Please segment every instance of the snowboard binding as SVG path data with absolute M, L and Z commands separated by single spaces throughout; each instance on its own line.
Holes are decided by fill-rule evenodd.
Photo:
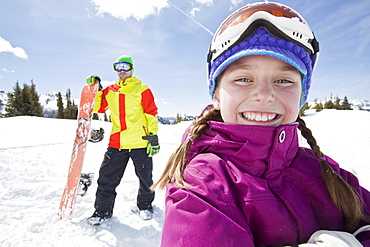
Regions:
M 92 180 L 94 176 L 94 173 L 81 173 L 79 184 L 78 190 L 77 194 L 83 197 L 83 196 L 87 195 L 86 194 L 89 186 L 90 187 L 92 184 Z
M 90 133 L 90 137 L 88 141 L 95 143 L 100 142 L 102 139 L 103 141 L 104 135 L 104 129 L 102 128 L 98 129 L 94 129 L 92 128 Z

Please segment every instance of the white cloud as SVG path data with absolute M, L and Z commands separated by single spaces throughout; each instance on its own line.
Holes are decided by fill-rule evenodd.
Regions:
M 2 71 L 4 71 L 6 73 L 15 73 L 15 71 L 13 70 L 9 70 L 5 68 L 3 68 Z
M 148 16 L 157 14 L 164 8 L 169 7 L 167 0 L 133 0 L 135 1 L 129 0 L 93 0 L 91 1 L 96 7 L 98 15 L 103 16 L 105 12 L 111 15 L 116 18 L 125 20 L 132 17 L 138 20 L 142 20 Z
M 196 0 L 190 4 L 194 5 L 192 6 L 197 6 L 195 7 L 193 7 L 191 11 L 189 11 L 189 15 L 192 17 L 195 17 L 196 13 L 196 12 L 200 12 L 201 11 L 201 7 L 206 6 L 208 7 L 213 6 L 213 0 Z
M 243 0 L 231 0 L 231 3 L 235 6 L 236 6 L 243 2 Z
M 213 0 L 196 0 L 196 2 L 202 5 L 208 6 L 212 6 L 213 4 Z
M 195 17 L 197 11 L 198 13 L 201 9 L 196 7 L 194 8 L 189 12 L 190 16 Z
M 164 104 L 169 105 L 167 104 L 172 104 L 172 102 L 167 102 L 165 99 L 161 98 L 161 103 Z
M 10 43 L 10 42 L 6 40 L 1 37 L 0 38 L 0 53 L 2 53 L 9 52 L 14 54 L 14 55 L 23 59 L 27 59 L 28 57 L 28 55 L 26 53 L 23 48 L 19 47 L 13 47 Z

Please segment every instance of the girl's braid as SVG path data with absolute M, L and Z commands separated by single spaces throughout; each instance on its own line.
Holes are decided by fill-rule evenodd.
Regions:
M 189 137 L 195 140 L 204 133 L 205 130 L 209 128 L 209 126 L 208 122 L 211 121 L 216 121 L 223 122 L 221 115 L 219 110 L 216 110 L 212 108 L 212 109 L 205 111 L 202 115 L 195 118 L 190 130 Z
M 299 116 L 297 119 L 298 124 L 299 122 L 299 127 L 298 127 L 301 132 L 302 136 L 306 139 L 307 143 L 309 144 L 311 148 L 314 152 L 316 156 L 316 157 L 320 158 L 325 156 L 324 155 L 321 151 L 319 147 L 315 138 L 313 137 L 312 132 L 306 125 L 306 124 L 303 119 L 302 120 Z
M 189 151 L 193 141 L 199 138 L 209 126 L 208 121 L 222 121 L 222 119 L 219 111 L 216 110 L 212 109 L 207 110 L 200 116 L 194 119 L 193 123 L 191 127 L 186 140 L 180 144 L 180 145 L 171 155 L 168 161 L 164 171 L 159 179 L 151 188 L 153 189 L 157 186 L 163 189 L 169 183 L 173 183 L 179 187 L 189 187 L 190 185 L 184 180 L 184 176 L 183 172 L 188 162 L 189 156 Z
M 337 174 L 325 159 L 323 154 L 320 149 L 310 129 L 308 129 L 304 121 L 298 116 L 297 121 L 299 124 L 299 129 L 302 135 L 307 141 L 317 158 L 324 158 L 320 159 L 321 173 L 329 193 L 333 202 L 336 206 L 344 215 L 346 224 L 345 227 L 347 231 L 352 232 L 358 228 L 361 220 L 363 220 L 366 222 L 370 222 L 370 219 L 362 213 L 362 205 L 357 193 L 342 177 Z

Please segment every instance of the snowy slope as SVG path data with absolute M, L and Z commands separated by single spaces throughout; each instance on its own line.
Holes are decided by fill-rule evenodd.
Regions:
M 76 126 L 76 121 L 31 117 L 0 118 L 0 175 L 0 246 L 112 246 L 135 246 L 148 247 L 160 245 L 161 231 L 164 219 L 164 191 L 156 191 L 154 218 L 150 221 L 143 221 L 130 212 L 130 206 L 135 202 L 138 184 L 132 165 L 129 166 L 121 183 L 117 190 L 118 193 L 113 220 L 97 228 L 86 226 L 82 221 L 93 213 L 93 206 L 97 175 L 108 141 L 108 135 L 101 143 L 89 143 L 83 172 L 95 172 L 96 177 L 86 196 L 78 199 L 73 220 L 59 220 L 57 214 L 63 188 L 65 184 Z M 370 189 L 370 168 L 369 164 L 370 156 L 369 148 L 370 144 L 370 112 L 360 111 L 347 111 L 325 110 L 319 113 L 311 112 L 304 119 L 312 130 L 323 152 L 330 156 L 340 163 L 342 167 L 352 172 L 359 177 L 363 186 Z M 154 159 L 154 180 L 159 177 L 170 154 L 179 144 L 182 134 L 190 122 L 184 122 L 177 125 L 160 125 L 159 135 L 161 147 L 161 151 Z M 92 123 L 96 127 L 103 126 L 109 134 L 109 123 L 96 122 Z M 306 146 L 302 138 L 302 146 Z

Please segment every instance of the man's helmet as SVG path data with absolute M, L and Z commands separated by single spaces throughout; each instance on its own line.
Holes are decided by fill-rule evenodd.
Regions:
M 129 63 L 131 66 L 132 73 L 134 73 L 133 62 L 132 58 L 130 56 L 126 55 L 121 55 L 123 56 L 118 57 L 114 63 L 113 62 L 113 67 L 116 71 L 116 64 L 123 63 Z

